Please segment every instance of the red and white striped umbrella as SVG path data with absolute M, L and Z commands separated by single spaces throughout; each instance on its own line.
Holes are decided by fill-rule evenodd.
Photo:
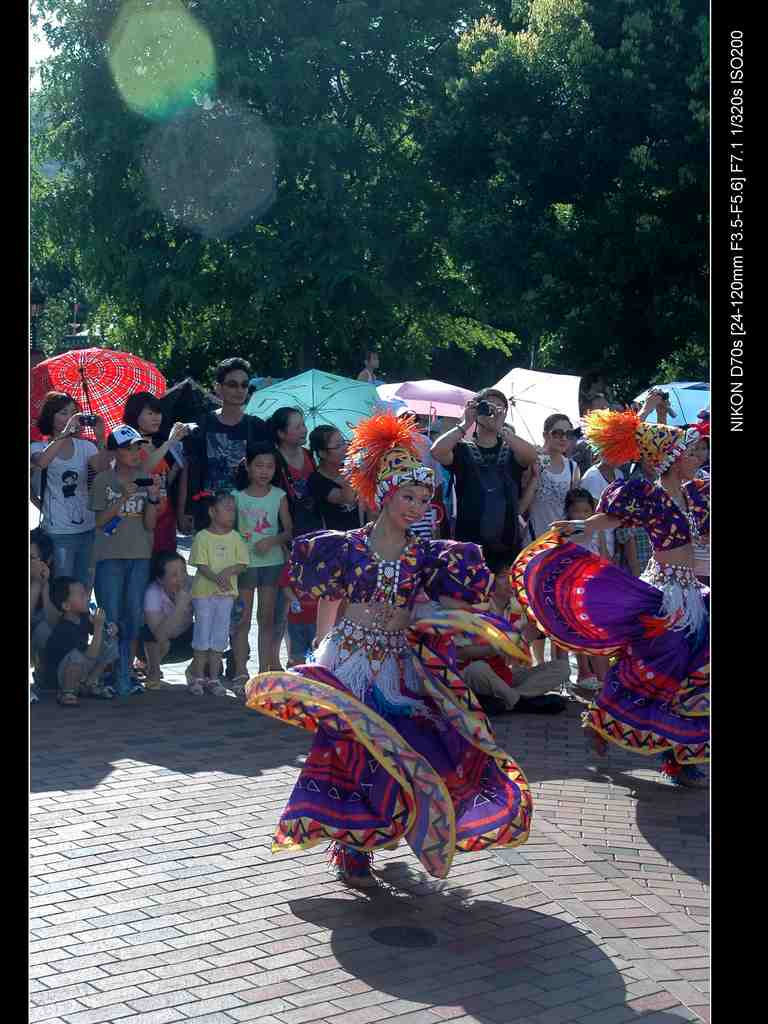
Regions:
M 105 422 L 107 433 L 123 421 L 123 413 L 126 401 L 130 395 L 144 391 L 159 397 L 166 391 L 166 380 L 153 364 L 130 353 L 98 348 L 91 348 L 66 352 L 43 361 L 32 369 L 30 411 L 32 433 L 36 433 L 36 422 L 48 391 L 59 391 L 71 396 L 83 412 L 101 416 Z M 92 436 L 92 432 L 83 430 L 83 435 Z

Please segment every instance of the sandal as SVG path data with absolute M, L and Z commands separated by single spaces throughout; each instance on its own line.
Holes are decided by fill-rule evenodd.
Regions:
M 100 699 L 111 700 L 116 696 L 116 692 L 111 686 L 101 683 L 97 683 L 90 687 L 84 692 L 84 696 Z
M 69 706 L 74 707 L 79 706 L 79 699 L 76 691 L 59 691 L 57 698 L 59 705 L 64 706 Z
M 245 688 L 249 680 L 249 677 L 246 673 L 234 676 L 230 682 L 230 688 L 235 695 L 240 699 L 244 700 L 246 695 L 245 692 Z
M 207 678 L 203 684 L 206 691 L 214 696 L 226 696 L 227 692 L 226 688 L 222 683 L 220 679 L 212 678 Z
M 196 696 L 202 696 L 204 693 L 204 684 L 208 681 L 203 677 L 199 678 L 193 678 L 189 679 L 187 688 L 188 692 Z

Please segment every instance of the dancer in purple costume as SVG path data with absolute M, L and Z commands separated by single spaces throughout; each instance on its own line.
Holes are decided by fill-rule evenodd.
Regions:
M 344 470 L 360 497 L 380 514 L 374 524 L 347 532 L 319 531 L 295 540 L 289 570 L 293 590 L 316 600 L 342 602 L 339 619 L 319 645 L 314 663 L 256 677 L 249 685 L 247 706 L 315 733 L 312 748 L 279 823 L 272 850 L 295 850 L 331 840 L 331 862 L 341 880 L 354 885 L 376 884 L 371 869 L 373 851 L 395 847 L 404 838 L 431 876 L 446 877 L 455 853 L 522 844 L 528 838 L 532 809 L 530 789 L 520 768 L 496 743 L 486 716 L 456 669 L 451 634 L 459 630 L 513 654 L 517 647 L 510 625 L 497 617 L 466 610 L 485 600 L 491 577 L 477 545 L 419 539 L 409 528 L 420 519 L 433 494 L 433 474 L 416 457 L 413 423 L 383 413 L 357 426 Z M 431 618 L 412 623 L 413 604 L 421 591 L 447 609 Z
M 582 522 L 554 522 L 553 529 L 522 552 L 514 566 L 513 576 L 519 599 L 545 632 L 569 650 L 615 656 L 600 693 L 582 718 L 597 752 L 605 754 L 609 742 L 640 754 L 661 756 L 661 772 L 677 784 L 692 787 L 706 786 L 706 778 L 695 765 L 709 762 L 709 712 L 708 591 L 694 576 L 694 544 L 701 539 L 709 543 L 709 482 L 693 479 L 701 463 L 706 426 L 686 430 L 644 423 L 634 412 L 619 413 L 602 410 L 587 416 L 585 434 L 602 458 L 614 465 L 644 457 L 661 473 L 657 483 L 640 478 L 612 483 L 601 496 L 596 514 Z M 622 526 L 646 528 L 655 551 L 645 572 L 639 579 L 564 538 L 575 533 L 586 543 L 595 531 Z

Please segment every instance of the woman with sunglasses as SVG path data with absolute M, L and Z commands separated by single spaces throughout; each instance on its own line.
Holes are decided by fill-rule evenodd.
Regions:
M 544 446 L 538 460 L 530 467 L 528 480 L 520 503 L 520 513 L 528 516 L 532 539 L 539 537 L 549 529 L 552 522 L 563 518 L 565 509 L 565 498 L 569 490 L 580 485 L 580 471 L 575 461 L 566 456 L 573 430 L 570 420 L 562 414 L 553 414 L 545 420 L 543 430 Z
M 324 528 L 345 532 L 362 526 L 357 494 L 340 471 L 346 455 L 347 443 L 340 432 L 330 425 L 320 425 L 313 430 L 309 438 L 310 449 L 317 462 L 317 468 L 308 479 L 308 489 L 315 502 L 315 506 L 322 519 Z
M 544 447 L 537 461 L 530 467 L 519 506 L 520 515 L 527 516 L 530 530 L 529 539 L 535 539 L 547 532 L 553 521 L 563 519 L 565 515 L 565 499 L 569 491 L 580 485 L 580 473 L 577 463 L 567 455 L 573 430 L 570 420 L 565 415 L 554 413 L 545 420 L 543 430 Z M 537 639 L 532 641 L 532 652 L 535 664 L 541 664 L 544 660 L 545 637 L 542 633 Z M 578 676 L 592 682 L 590 671 L 580 664 Z M 553 658 L 567 658 L 565 652 L 555 648 L 553 643 Z

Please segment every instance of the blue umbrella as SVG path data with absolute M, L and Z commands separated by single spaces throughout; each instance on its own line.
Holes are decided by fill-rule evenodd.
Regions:
M 671 409 L 675 415 L 668 418 L 668 425 L 681 426 L 687 424 L 695 424 L 698 420 L 698 414 L 701 410 L 710 408 L 710 384 L 705 382 L 671 382 L 653 386 L 669 393 Z M 642 405 L 651 389 L 647 389 L 634 400 Z M 647 418 L 647 422 L 654 423 L 658 421 L 655 409 Z
M 332 425 L 348 439 L 352 430 L 360 421 L 374 413 L 379 400 L 375 386 L 371 383 L 358 381 L 312 369 L 293 378 L 272 385 L 255 392 L 246 406 L 246 413 L 266 419 L 280 407 L 293 407 L 301 410 L 309 431 L 320 425 Z

